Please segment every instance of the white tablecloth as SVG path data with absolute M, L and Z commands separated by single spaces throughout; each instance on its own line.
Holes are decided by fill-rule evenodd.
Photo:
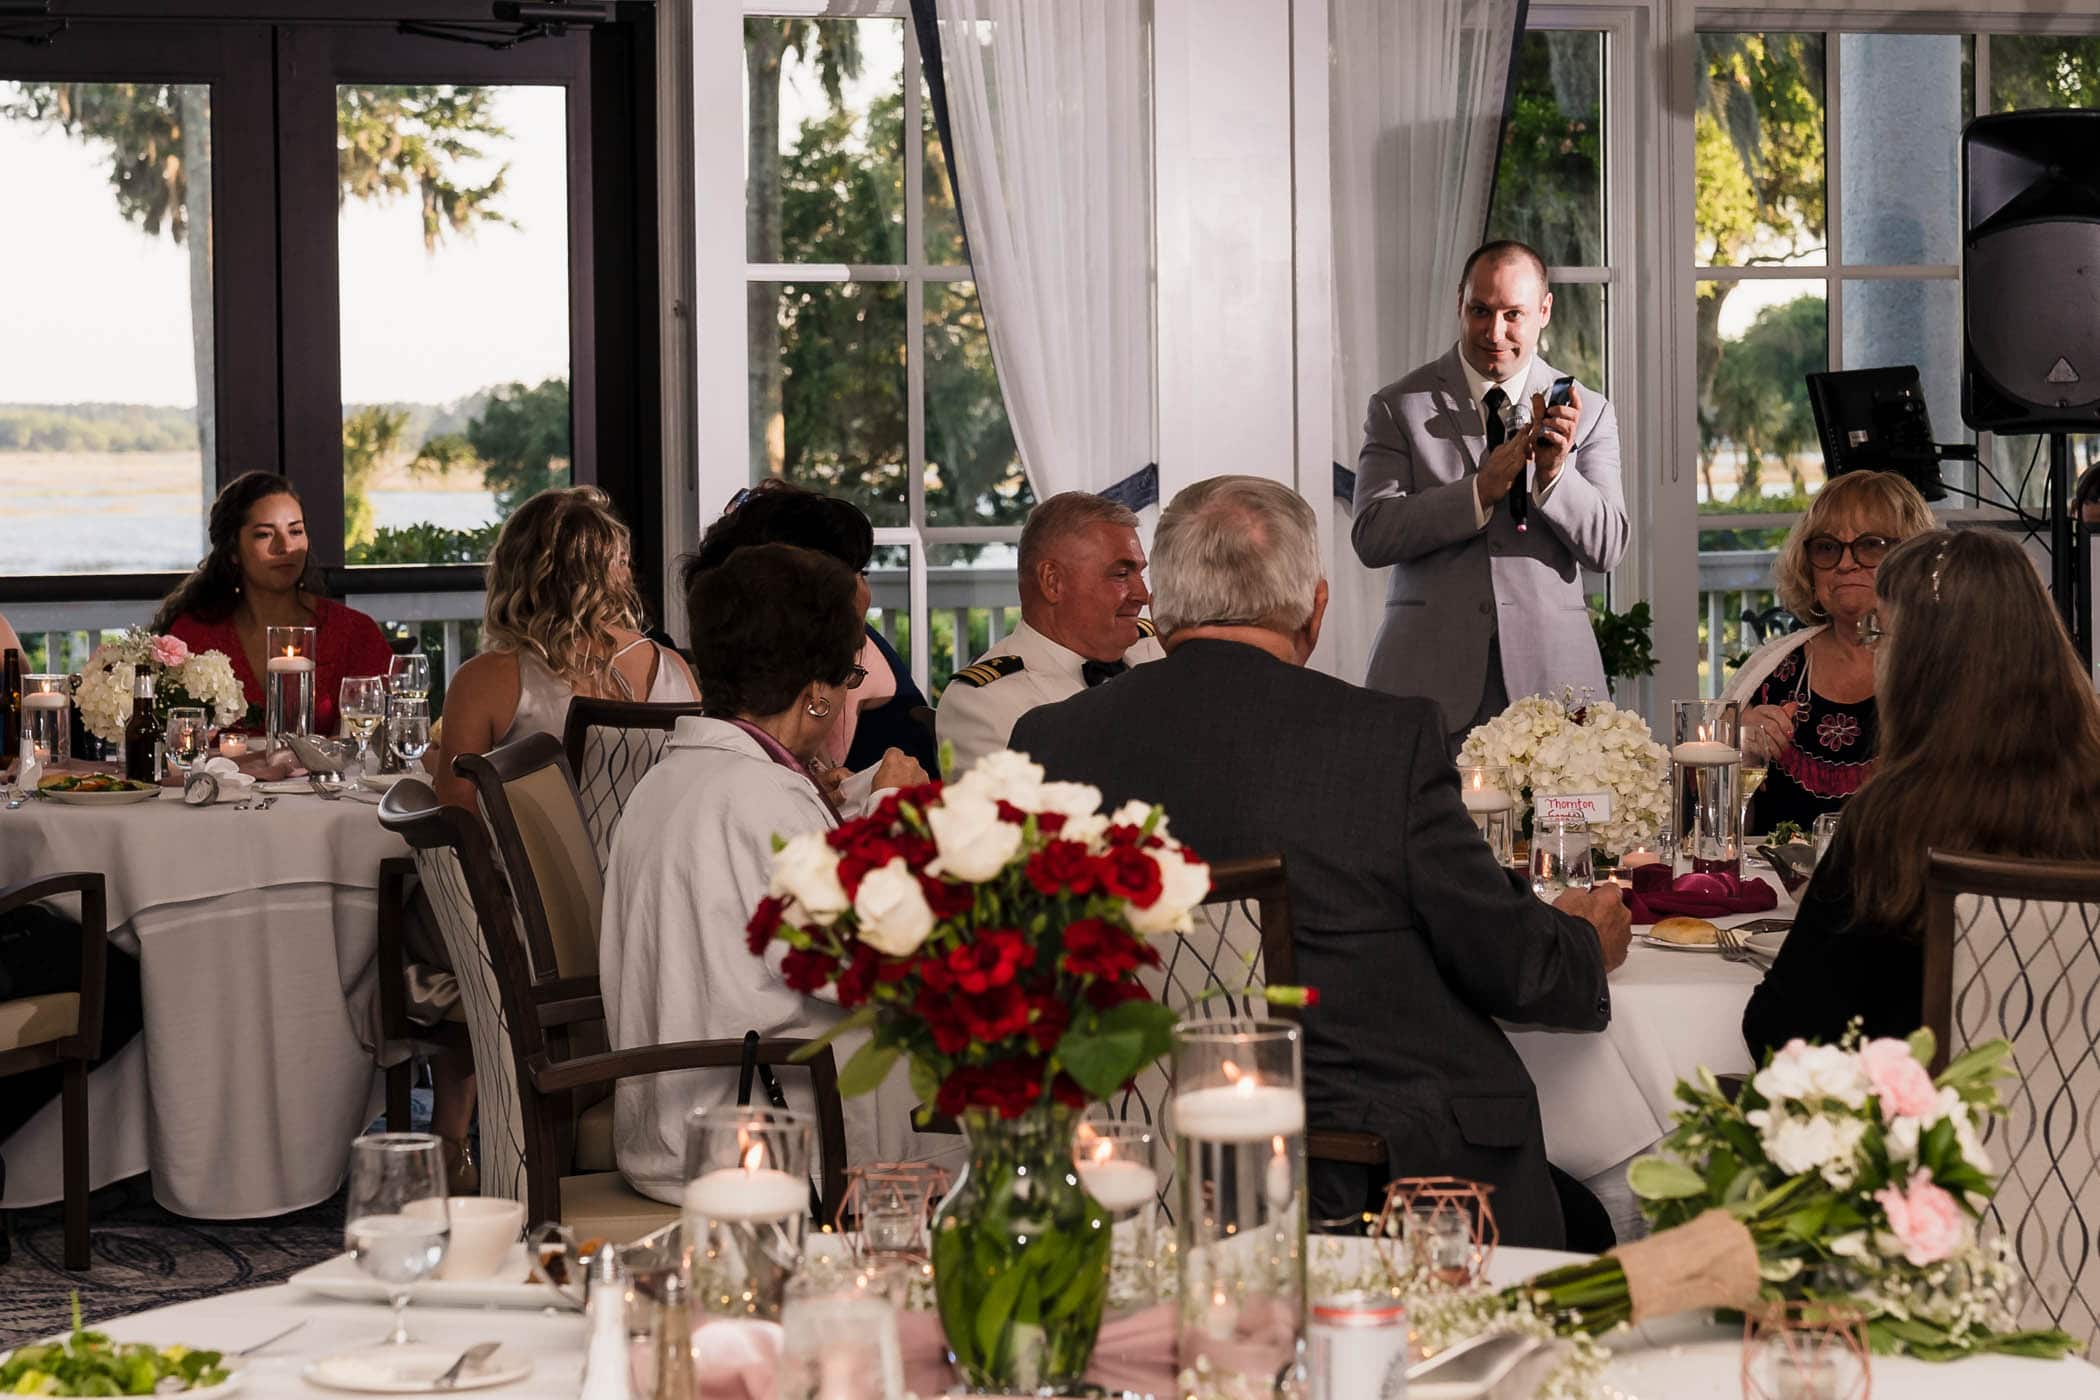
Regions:
M 258 1343 L 298 1321 L 306 1325 L 253 1360 L 243 1390 L 250 1395 L 325 1394 L 305 1382 L 299 1372 L 312 1359 L 369 1345 L 382 1334 L 387 1318 L 385 1305 L 324 1301 L 278 1286 L 155 1310 L 98 1326 L 118 1339 L 233 1349 Z M 420 1341 L 462 1349 L 482 1340 L 499 1340 L 503 1357 L 532 1359 L 533 1374 L 520 1382 L 476 1393 L 492 1396 L 571 1400 L 578 1392 L 585 1338 L 585 1321 L 575 1312 L 436 1309 L 415 1305 L 409 1309 L 410 1332 Z M 1615 1338 L 1605 1382 L 1631 1400 L 1736 1400 L 1740 1395 L 1740 1332 L 1688 1317 Z M 1969 1400 L 1974 1396 L 2017 1395 L 2020 1400 L 2092 1400 L 2100 1395 L 2100 1371 L 2083 1362 L 1984 1357 L 1941 1366 L 1897 1357 L 1872 1360 L 1873 1393 L 1898 1400 Z M 1514 1249 L 1499 1251 L 1491 1274 L 1498 1283 L 1510 1283 L 1578 1256 Z
M 119 807 L 83 807 L 40 801 L 0 815 L 0 885 L 67 870 L 100 870 L 107 878 L 112 940 L 140 957 L 146 1028 L 130 1048 L 91 1077 L 91 1164 L 96 1185 L 151 1169 L 156 1198 L 174 1212 L 206 1219 L 283 1214 L 328 1198 L 340 1184 L 348 1142 L 369 1122 L 378 1098 L 374 1058 L 361 1037 L 373 1023 L 377 867 L 384 856 L 406 853 L 406 845 L 380 827 L 371 804 L 288 795 L 263 812 L 187 807 L 170 794 L 159 801 Z M 45 1203 L 61 1196 L 59 1108 L 56 1100 L 3 1146 L 8 1163 L 6 1207 Z
M 1624 966 L 1611 975 L 1612 1020 L 1600 1034 L 1510 1028 L 1510 1038 L 1537 1086 L 1549 1160 L 1575 1177 L 1587 1179 L 1647 1149 L 1667 1131 L 1676 1081 L 1692 1077 L 1702 1065 L 1717 1075 L 1746 1073 L 1752 1066 L 1740 1029 L 1744 1006 L 1764 974 L 1752 965 L 1724 962 L 1716 952 L 1667 950 L 1635 943 Z M 1794 901 L 1783 893 L 1776 910 L 1718 921 L 1726 925 L 1794 914 Z

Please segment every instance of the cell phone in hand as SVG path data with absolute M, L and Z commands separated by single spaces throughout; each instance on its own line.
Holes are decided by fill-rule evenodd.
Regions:
M 1547 408 L 1569 405 L 1571 401 L 1575 381 L 1573 376 L 1560 376 L 1553 381 L 1546 395 L 1545 403 Z

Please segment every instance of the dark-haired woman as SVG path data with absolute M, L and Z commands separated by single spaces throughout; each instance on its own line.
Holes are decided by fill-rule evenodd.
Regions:
M 660 762 L 637 784 L 615 835 L 601 921 L 600 959 L 609 1036 L 614 1049 L 690 1039 L 819 1035 L 845 1014 L 789 985 L 778 947 L 761 960 L 747 950 L 745 925 L 770 886 L 774 840 L 827 831 L 837 822 L 808 768 L 852 700 L 863 636 L 854 574 L 835 559 L 777 543 L 738 549 L 718 568 L 697 574 L 687 596 L 700 686 L 708 716 L 681 718 Z M 615 1134 L 617 1164 L 637 1190 L 662 1200 L 678 1201 L 683 1179 L 684 1114 L 695 1105 L 734 1101 L 734 1070 L 643 1077 L 618 1087 Z M 903 1161 L 954 1145 L 952 1139 L 921 1144 L 908 1119 L 914 1102 L 900 1072 L 878 1092 L 845 1105 L 852 1161 Z M 924 781 L 919 765 L 898 753 L 885 760 L 875 782 L 885 789 Z M 808 1107 L 800 1075 L 782 1076 L 791 1103 Z
M 302 503 L 288 479 L 276 474 L 256 471 L 238 477 L 218 493 L 208 520 L 209 554 L 162 604 L 151 625 L 154 632 L 175 635 L 195 650 L 212 649 L 227 654 L 251 708 L 251 724 L 260 725 L 268 627 L 307 626 L 316 628 L 315 728 L 322 735 L 336 732 L 339 684 L 345 676 L 386 676 L 392 651 L 378 625 L 368 615 L 321 596 L 310 560 Z
M 1861 631 L 1872 648 L 1881 735 L 1876 772 L 1850 801 L 1772 969 L 1752 996 L 1743 1018 L 1745 1040 L 1757 1061 L 1792 1038 L 1835 1043 L 1855 1016 L 1868 1036 L 1906 1036 L 1921 1025 L 1926 866 L 1931 849 L 2085 861 L 2100 859 L 2100 702 L 2027 555 L 2015 541 L 1994 531 L 1919 534 L 1889 553 L 1876 574 L 1876 606 Z
M 718 566 L 738 549 L 765 543 L 789 544 L 831 556 L 857 575 L 856 609 L 864 618 L 871 601 L 865 576 L 874 552 L 873 526 L 866 515 L 852 503 L 771 478 L 740 497 L 708 530 L 684 566 L 683 582 L 688 591 L 699 576 Z M 868 674 L 819 757 L 834 767 L 860 772 L 878 765 L 891 747 L 900 750 L 931 773 L 938 770 L 937 748 L 931 731 L 912 714 L 928 704 L 901 658 L 877 630 L 864 626 L 865 637 L 857 662 Z

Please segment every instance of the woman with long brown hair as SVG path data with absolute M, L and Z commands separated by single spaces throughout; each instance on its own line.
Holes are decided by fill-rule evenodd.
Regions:
M 448 687 L 440 750 L 429 765 L 444 802 L 475 808 L 471 782 L 452 773 L 457 755 L 483 753 L 535 731 L 561 736 L 571 700 L 577 696 L 665 703 L 696 700 L 698 690 L 683 659 L 641 635 L 642 608 L 632 580 L 630 532 L 596 486 L 542 491 L 520 506 L 504 524 L 488 564 L 481 653 L 461 667 Z
M 2004 534 L 1979 530 L 1921 534 L 1892 551 L 1879 566 L 1875 609 L 1861 625 L 1874 654 L 1880 740 L 1876 773 L 1845 806 L 1837 834 L 1805 893 L 1793 929 L 1744 1013 L 1744 1035 L 1755 1058 L 1795 1037 L 1834 1042 L 1856 1016 L 1870 1035 L 1907 1035 L 1921 1023 L 1927 857 L 1932 848 L 2025 857 L 2100 861 L 2100 702 L 2026 553 Z

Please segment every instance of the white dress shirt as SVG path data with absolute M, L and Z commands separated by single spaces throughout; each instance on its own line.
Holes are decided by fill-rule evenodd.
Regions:
M 1495 381 L 1477 371 L 1466 356 L 1464 346 L 1460 343 L 1458 350 L 1460 365 L 1476 409 L 1485 421 L 1485 400 L 1489 389 L 1500 388 L 1513 404 L 1529 392 L 1528 387 L 1534 357 L 1528 355 L 1504 381 Z M 1532 473 L 1531 500 L 1536 504 L 1542 503 L 1560 479 L 1558 474 L 1543 486 L 1535 485 L 1535 466 L 1526 466 L 1527 473 Z M 1492 508 L 1481 501 L 1476 488 L 1475 499 L 1476 530 L 1484 529 L 1492 513 Z

